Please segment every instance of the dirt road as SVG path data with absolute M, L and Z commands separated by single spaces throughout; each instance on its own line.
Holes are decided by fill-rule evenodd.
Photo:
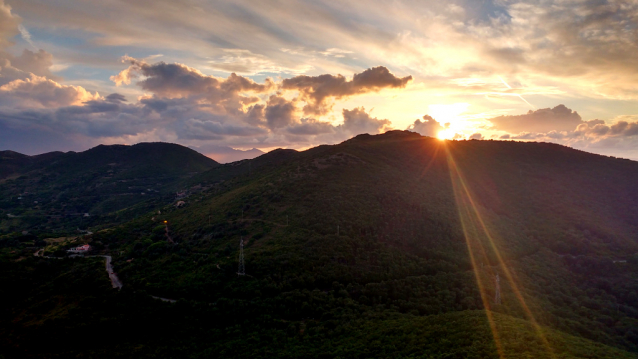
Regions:
M 121 289 L 123 285 L 122 283 L 114 272 L 111 263 L 112 259 L 111 256 L 105 255 L 106 256 L 101 256 L 105 258 L 106 258 L 106 270 L 108 274 L 112 284 L 113 288 Z

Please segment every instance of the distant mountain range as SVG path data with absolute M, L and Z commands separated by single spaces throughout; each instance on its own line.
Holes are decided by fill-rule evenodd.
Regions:
M 260 150 L 255 148 L 248 150 L 240 150 L 236 149 L 226 146 L 207 146 L 199 151 L 205 153 L 208 157 L 212 158 L 221 163 L 229 163 L 247 159 L 251 159 L 259 156 L 264 154 L 264 152 Z
M 137 357 L 179 356 L 178 350 L 194 357 L 353 357 L 435 357 L 468 358 L 529 357 L 638 358 L 638 162 L 596 155 L 549 143 L 494 141 L 442 141 L 405 131 L 393 131 L 380 135 L 360 135 L 337 145 L 316 147 L 305 151 L 276 150 L 255 158 L 221 165 L 181 146 L 164 144 L 145 144 L 125 156 L 126 147 L 100 146 L 85 160 L 63 161 L 60 153 L 45 161 L 4 152 L 1 211 L 24 217 L 0 220 L 6 275 L 0 285 L 14 290 L 17 298 L 0 332 L 3 346 L 17 352 L 33 339 L 46 342 L 46 351 L 31 351 L 34 357 L 76 356 L 80 353 L 110 357 L 135 352 Z M 78 269 L 87 262 L 61 262 L 52 273 L 37 272 L 45 259 L 14 260 L 29 253 L 19 236 L 24 227 L 39 236 L 51 235 L 45 226 L 26 220 L 36 210 L 6 197 L 37 192 L 46 202 L 38 212 L 72 207 L 104 214 L 84 226 L 95 233 L 83 237 L 102 253 L 113 255 L 113 265 L 125 285 L 121 292 L 113 293 L 105 283 Z M 109 199 L 89 200 L 89 193 L 142 193 L 145 186 L 160 193 L 151 201 L 132 200 L 108 207 Z M 84 331 L 100 334 L 106 343 L 72 349 L 61 345 L 65 331 L 89 340 Z M 84 283 L 85 292 L 46 284 L 63 279 Z M 246 276 L 237 276 L 240 239 L 243 243 Z M 178 300 L 169 305 L 150 296 Z M 96 323 L 87 321 L 80 313 L 91 313 Z M 156 331 L 170 321 L 170 330 Z M 37 284 L 27 287 L 21 284 L 25 280 Z

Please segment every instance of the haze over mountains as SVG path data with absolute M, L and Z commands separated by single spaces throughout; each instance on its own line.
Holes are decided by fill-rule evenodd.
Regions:
M 316 147 L 305 151 L 276 150 L 250 160 L 219 164 L 182 146 L 161 143 L 130 146 L 100 146 L 82 153 L 52 154 L 45 160 L 3 152 L 0 211 L 2 286 L 15 293 L 0 321 L 3 352 L 37 358 L 78 355 L 150 357 L 154 356 L 227 357 L 463 357 L 468 358 L 513 357 L 638 357 L 638 162 L 582 152 L 555 144 L 494 141 L 442 141 L 407 131 L 393 131 L 380 135 L 360 135 L 337 145 Z M 79 243 L 91 243 L 95 254 L 112 255 L 114 269 L 124 284 L 122 291 L 113 291 L 99 259 L 81 258 L 63 261 L 32 256 L 40 248 L 48 256 L 65 256 L 64 250 Z M 6 196 L 28 192 L 39 199 L 37 206 L 12 200 Z M 240 238 L 244 243 L 246 276 L 237 276 Z M 91 212 L 90 221 L 65 212 L 67 208 Z M 41 221 L 38 216 L 65 209 L 57 218 Z M 28 346 L 34 339 L 46 344 L 38 347 Z M 68 336 L 81 344 L 66 346 Z M 152 298 L 176 299 L 175 305 Z M 75 228 L 94 232 L 83 236 Z

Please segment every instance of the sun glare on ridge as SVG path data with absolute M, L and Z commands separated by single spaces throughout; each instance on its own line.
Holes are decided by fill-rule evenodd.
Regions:
M 449 140 L 453 138 L 455 134 L 455 133 L 452 129 L 448 128 L 447 128 L 443 130 L 442 130 L 437 133 L 437 138 L 440 140 Z

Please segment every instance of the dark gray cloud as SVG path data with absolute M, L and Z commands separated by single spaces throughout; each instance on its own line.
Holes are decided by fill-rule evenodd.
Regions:
M 106 101 L 115 103 L 126 102 L 126 97 L 118 93 L 112 93 L 105 98 Z
M 397 77 L 390 72 L 386 67 L 378 66 L 354 75 L 352 80 L 348 81 L 343 75 L 335 75 L 327 74 L 316 76 L 308 76 L 304 75 L 282 80 L 281 89 L 299 91 L 300 97 L 306 104 L 303 109 L 305 114 L 316 115 L 322 115 L 331 110 L 332 104 L 327 101 L 330 98 L 338 99 L 364 93 L 378 91 L 384 88 L 403 88 L 412 79 L 412 75 L 401 78 Z
M 519 115 L 515 115 L 499 116 L 488 120 L 496 126 L 497 129 L 513 133 L 526 132 L 548 132 L 553 130 L 560 131 L 564 131 L 573 130 L 578 125 L 583 123 L 581 117 L 577 112 L 570 109 L 561 104 L 553 108 L 547 108 L 534 111 L 530 110 L 527 114 Z
M 471 135 L 470 135 L 468 139 L 471 140 L 482 140 L 484 138 L 482 134 L 480 133 L 475 133 Z
M 294 103 L 278 95 L 271 95 L 268 101 L 265 110 L 265 115 L 269 129 L 275 129 L 288 126 L 294 123 L 296 119 L 296 107 Z
M 136 84 L 142 88 L 159 96 L 171 98 L 178 97 L 186 97 L 194 95 L 203 96 L 214 99 L 225 99 L 242 92 L 251 92 L 262 93 L 270 91 L 275 87 L 272 79 L 267 79 L 264 84 L 259 84 L 250 79 L 235 74 L 231 74 L 227 79 L 221 79 L 211 76 L 205 75 L 198 70 L 179 63 L 170 64 L 163 62 L 149 64 L 144 61 L 125 56 L 122 62 L 130 63 L 129 67 L 111 78 L 117 85 L 129 84 L 140 75 L 146 77 Z

